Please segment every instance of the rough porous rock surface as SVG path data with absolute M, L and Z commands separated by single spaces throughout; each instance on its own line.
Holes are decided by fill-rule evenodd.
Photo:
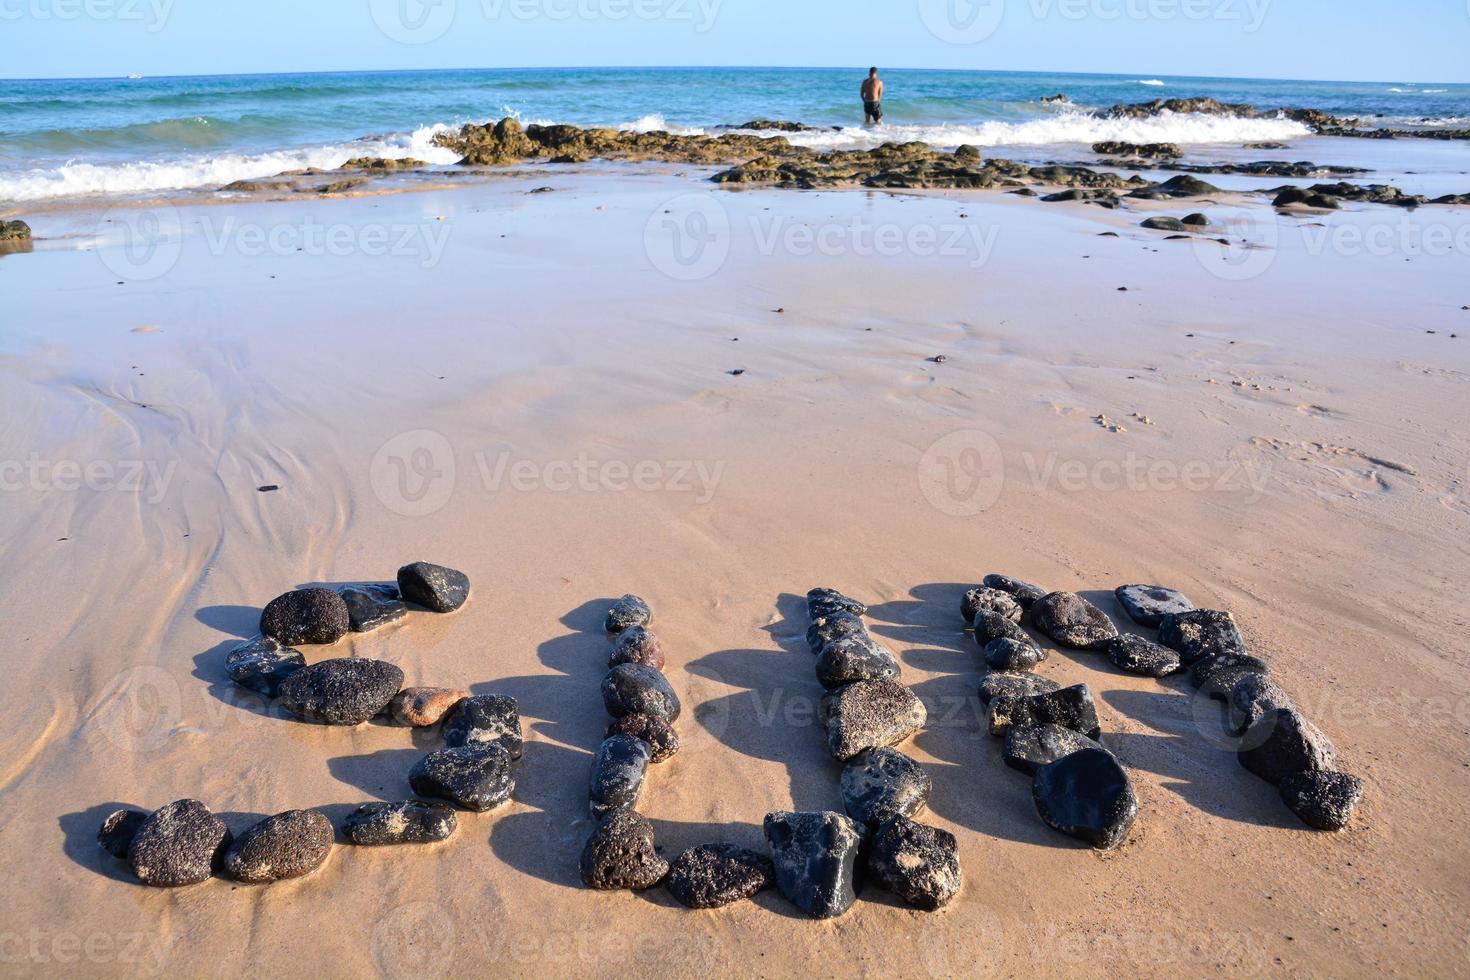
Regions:
M 1081 684 L 1045 693 L 1021 697 L 1011 696 L 995 697 L 990 704 L 990 730 L 993 735 L 1004 735 L 1013 727 L 1056 724 L 1097 740 L 1101 731 L 1093 698 L 1087 685 Z
M 609 671 L 601 684 L 601 693 L 607 712 L 615 718 L 631 714 L 642 714 L 657 717 L 669 723 L 676 721 L 681 711 L 679 698 L 662 673 L 651 667 L 635 664 L 622 664 Z
M 470 591 L 470 581 L 464 573 L 444 566 L 423 562 L 416 562 L 399 569 L 397 576 L 398 587 L 403 599 L 435 612 L 442 613 L 452 612 L 462 607 L 468 599 Z
M 1035 642 L 1018 623 L 1003 615 L 987 610 L 981 610 L 976 616 L 973 623 L 976 641 L 982 649 L 995 639 L 1008 638 L 1021 642 Z
M 1236 683 L 1247 674 L 1256 674 L 1269 677 L 1270 673 L 1269 665 L 1259 658 L 1248 655 L 1227 654 L 1196 660 L 1190 668 L 1190 682 L 1193 687 L 1206 691 L 1217 700 L 1226 700 Z
M 845 637 L 826 644 L 816 661 L 816 677 L 823 687 L 829 690 L 862 680 L 895 679 L 900 675 L 901 667 L 895 656 L 887 649 L 866 635 Z
M 828 588 L 816 588 L 809 591 L 806 596 L 809 614 L 813 620 L 843 612 L 858 616 L 867 613 L 867 606 L 860 601 L 847 596 L 836 590 Z
M 1194 604 L 1182 593 L 1177 590 L 1157 585 L 1132 584 L 1118 587 L 1114 592 L 1119 603 L 1133 620 L 1143 626 L 1158 627 L 1166 614 L 1187 612 L 1195 609 Z
M 677 901 L 689 908 L 708 909 L 723 907 L 750 897 L 775 884 L 774 865 L 768 857 L 748 849 L 729 844 L 716 843 L 696 846 L 682 853 L 671 863 L 665 886 Z
M 981 610 L 997 613 L 1017 623 L 1021 621 L 1023 608 L 1015 596 L 1004 590 L 984 586 L 966 591 L 961 600 L 961 613 L 963 621 L 966 625 L 971 625 Z
M 12 242 L 19 241 L 29 241 L 32 236 L 32 230 L 26 222 L 17 219 L 15 220 L 0 220 L 0 241 Z
M 196 800 L 184 799 L 169 804 L 150 815 L 137 830 L 130 843 L 127 858 L 132 871 L 144 884 L 160 887 L 174 887 L 194 884 L 208 879 L 221 865 L 232 838 L 227 826 L 202 803 Z
M 1243 637 L 1229 612 L 1214 610 L 1195 610 L 1190 612 L 1167 614 L 1161 622 L 1159 638 L 1160 642 L 1180 653 L 1182 660 L 1187 666 L 1202 658 L 1226 655 L 1245 655 L 1247 651 Z
M 1032 670 L 1046 659 L 1046 653 L 1036 644 L 1028 640 L 1023 641 L 1010 637 L 1002 637 L 989 642 L 983 649 L 983 659 L 991 670 L 1005 672 L 1024 672 Z
M 838 611 L 829 615 L 814 618 L 806 633 L 807 642 L 813 653 L 819 654 L 828 643 L 849 637 L 867 637 L 866 627 L 857 615 L 849 612 Z
M 1102 745 L 1092 738 L 1059 725 L 1048 724 L 1034 726 L 1012 727 L 1007 734 L 1004 746 L 1004 761 L 1007 766 L 1028 774 L 1034 774 L 1038 768 L 1085 749 L 1103 749 Z
M 447 800 L 465 809 L 481 812 L 496 808 L 509 800 L 514 789 L 511 755 L 497 742 L 486 742 L 437 750 L 419 761 L 410 772 L 410 784 L 417 795 Z
M 640 597 L 628 593 L 613 603 L 606 614 L 605 629 L 610 634 L 617 635 L 635 626 L 647 626 L 652 618 L 652 610 L 648 603 Z
M 349 631 L 350 619 L 346 605 L 338 593 L 328 588 L 308 588 L 285 593 L 269 602 L 261 613 L 260 632 L 288 647 L 300 644 L 333 644 Z
M 920 824 L 900 815 L 885 823 L 874 835 L 866 863 L 867 869 L 877 884 L 897 895 L 909 904 L 924 910 L 935 910 L 948 904 L 960 891 L 963 879 L 954 835 L 942 829 Z
M 445 746 L 455 747 L 484 743 L 499 743 L 513 760 L 521 758 L 523 750 L 523 736 L 517 700 L 513 697 L 492 694 L 468 697 L 455 703 L 443 721 L 443 735 Z
M 1038 601 L 1047 596 L 1047 591 L 1041 587 L 1024 581 L 1000 574 L 990 574 L 982 581 L 985 587 L 996 589 L 1009 593 L 1014 596 L 1023 609 L 1029 609 Z
M 676 731 L 669 723 L 658 717 L 640 714 L 631 714 L 615 719 L 608 727 L 605 737 L 622 734 L 640 739 L 649 746 L 652 763 L 661 763 L 677 754 L 680 744 Z
M 996 697 L 1009 696 L 1027 696 L 1060 690 L 1060 685 L 1053 680 L 1029 673 L 993 672 L 984 676 L 979 689 L 979 697 L 982 704 L 989 705 Z
M 1116 627 L 1106 614 L 1081 596 L 1067 592 L 1052 592 L 1034 605 L 1033 614 L 1036 628 L 1062 645 L 1080 649 L 1100 649 L 1119 634 Z
M 892 748 L 878 748 L 861 753 L 846 762 L 841 775 L 840 787 L 846 811 L 858 824 L 874 829 L 896 816 L 914 817 L 925 808 L 932 790 L 932 779 L 924 768 L 913 759 Z
M 314 810 L 292 810 L 266 818 L 247 829 L 236 839 L 225 856 L 225 869 L 230 876 L 242 882 L 261 883 L 300 877 L 318 868 L 327 858 L 334 842 L 334 832 L 331 822 L 324 814 Z
M 643 890 L 653 887 L 669 873 L 669 864 L 657 854 L 652 824 L 644 817 L 632 809 L 619 809 L 612 811 L 600 822 L 581 853 L 580 866 L 582 880 L 589 887 L 602 890 Z
M 618 734 L 605 738 L 594 757 L 589 786 L 589 800 L 591 813 L 594 818 L 600 818 L 613 809 L 636 806 L 652 754 L 650 746 L 641 739 L 628 735 Z
M 343 833 L 351 843 L 362 846 L 383 846 L 405 844 L 431 843 L 445 840 L 452 836 L 457 827 L 457 819 L 454 809 L 446 804 L 417 801 L 375 802 L 362 805 L 344 820 Z
M 98 831 L 97 838 L 99 846 L 115 857 L 122 859 L 127 857 L 130 845 L 137 832 L 148 818 L 148 814 L 135 809 L 119 809 L 106 816 Z
M 273 637 L 260 635 L 230 651 L 226 656 L 226 672 L 236 684 L 270 698 L 276 697 L 281 683 L 287 678 L 307 664 L 300 652 L 285 646 Z
M 1313 771 L 1329 771 L 1334 769 L 1335 752 L 1330 739 L 1293 708 L 1270 711 L 1252 725 L 1242 738 L 1242 746 L 1236 756 L 1245 768 L 1268 782 L 1278 785 L 1288 776 Z
M 625 663 L 638 664 L 662 670 L 665 665 L 665 657 L 660 640 L 653 632 L 642 626 L 634 626 L 620 632 L 609 658 L 609 669 Z
M 401 669 L 387 662 L 367 659 L 340 658 L 325 661 L 302 668 L 284 680 L 277 689 L 280 702 L 291 713 L 301 719 L 325 724 L 350 726 L 364 723 L 383 711 L 400 689 L 404 678 Z
M 1268 714 L 1274 711 L 1294 707 L 1288 693 L 1263 674 L 1249 674 L 1238 679 L 1230 692 L 1229 705 L 1229 716 L 1230 732 L 1239 735 L 1243 734 Z
M 1111 662 L 1122 671 L 1138 675 L 1158 678 L 1170 675 L 1182 669 L 1182 663 L 1178 652 L 1148 639 L 1132 634 L 1122 634 L 1109 642 L 1105 650 Z
M 1085 841 L 1096 849 L 1112 849 L 1123 842 L 1137 815 L 1137 800 L 1126 773 L 1111 754 L 1101 749 L 1083 749 L 1037 769 L 1033 783 L 1033 798 L 1042 820 L 1055 829 Z
M 429 727 L 440 722 L 453 706 L 470 695 L 469 691 L 460 689 L 424 687 L 402 689 L 391 701 L 389 708 L 391 715 L 399 724 L 415 727 Z
M 834 692 L 826 717 L 829 750 L 836 758 L 844 761 L 866 750 L 898 744 L 921 729 L 927 719 L 927 711 L 921 700 L 908 688 L 892 680 L 859 681 Z
M 349 627 L 352 632 L 369 632 L 406 618 L 409 606 L 402 601 L 400 591 L 396 586 L 383 584 L 342 587 L 339 592 L 349 613 Z
M 855 876 L 861 837 L 858 825 L 848 817 L 834 812 L 778 812 L 769 813 L 764 819 L 764 831 L 772 853 L 777 884 L 782 894 L 804 913 L 819 919 L 841 916 L 857 898 Z
M 1360 779 L 1347 773 L 1318 770 L 1300 773 L 1285 777 L 1279 787 L 1284 802 L 1303 822 L 1316 829 L 1327 831 L 1339 831 L 1345 829 L 1362 797 L 1363 785 Z

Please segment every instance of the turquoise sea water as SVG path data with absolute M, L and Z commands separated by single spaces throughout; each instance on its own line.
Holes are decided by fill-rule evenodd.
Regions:
M 796 120 L 831 129 L 794 138 L 821 147 L 868 146 L 886 139 L 918 139 L 938 145 L 1027 146 L 1085 145 L 1099 139 L 1161 140 L 1206 145 L 1303 136 L 1301 128 L 1285 121 L 1179 117 L 1132 121 L 1088 118 L 1085 109 L 1166 97 L 1206 96 L 1263 107 L 1317 107 L 1339 115 L 1370 117 L 1393 126 L 1470 126 L 1470 85 L 1405 82 L 1401 84 L 906 70 L 887 71 L 887 127 L 864 131 L 856 92 L 866 69 L 540 69 L 66 80 L 0 81 L 0 201 L 30 201 L 92 194 L 113 195 L 211 186 L 303 166 L 336 166 L 352 155 L 411 156 L 434 163 L 454 162 L 429 141 L 438 130 L 513 114 L 525 120 L 702 132 L 759 118 Z M 1038 99 L 1063 91 L 1071 98 L 1070 106 L 1044 105 Z

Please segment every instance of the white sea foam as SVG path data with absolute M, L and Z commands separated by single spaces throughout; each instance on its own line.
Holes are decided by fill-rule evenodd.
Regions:
M 636 133 L 659 132 L 665 132 L 676 135 L 706 135 L 706 130 L 699 128 L 691 128 L 670 125 L 662 114 L 652 113 L 630 122 L 620 124 L 617 128 L 622 131 Z
M 1156 79 L 1148 79 L 1146 80 L 1138 80 L 1138 84 L 1149 86 L 1164 86 L 1166 82 Z

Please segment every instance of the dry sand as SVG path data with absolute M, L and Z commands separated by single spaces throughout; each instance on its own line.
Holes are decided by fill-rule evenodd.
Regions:
M 0 259 L 0 458 L 5 459 L 4 716 L 0 794 L 4 972 L 35 975 L 880 975 L 1466 975 L 1470 884 L 1462 813 L 1470 777 L 1466 626 L 1470 350 L 1466 255 L 1311 245 L 1309 218 L 1282 219 L 1274 248 L 1239 255 L 1137 229 L 1140 217 L 999 195 L 716 193 L 686 177 L 621 174 L 346 201 L 180 208 L 181 244 L 127 253 L 118 211 L 94 248 L 91 214 L 57 215 L 78 236 Z M 682 754 L 653 771 L 642 804 L 668 854 L 713 839 L 763 847 L 759 822 L 770 809 L 840 809 L 836 766 L 823 749 L 800 593 L 821 584 L 861 597 L 931 710 L 929 727 L 905 747 L 934 774 L 930 821 L 958 835 L 967 887 L 944 913 L 915 913 L 871 889 L 838 921 L 803 920 L 775 892 L 718 912 L 686 912 L 663 892 L 595 894 L 579 884 L 588 765 L 607 721 L 597 693 L 609 643 L 597 628 L 608 598 L 633 590 L 650 599 L 685 708 Z M 463 611 L 305 652 L 390 658 L 416 683 L 518 697 L 528 736 L 514 803 L 490 815 L 463 814 L 456 839 L 425 849 L 338 849 L 311 878 L 259 888 L 218 880 L 173 892 L 140 887 L 93 839 L 108 810 L 199 797 L 240 830 L 260 814 L 319 806 L 337 821 L 360 801 L 405 797 L 407 770 L 436 739 L 381 722 L 350 730 L 306 726 L 275 716 L 228 683 L 222 660 L 276 593 L 306 583 L 379 579 L 420 558 L 465 569 L 476 589 Z M 958 618 L 958 595 L 992 570 L 1103 596 L 1119 583 L 1160 581 L 1236 614 L 1247 637 L 1368 786 L 1353 828 L 1340 836 L 1310 832 L 1206 734 L 1187 684 L 1127 677 L 1093 654 L 1054 652 L 1042 673 L 1094 687 L 1108 744 L 1132 773 L 1142 812 L 1127 845 L 1101 856 L 1044 827 L 978 714 L 979 659 Z M 704 279 L 671 279 L 663 224 L 697 210 L 719 225 L 728 219 L 730 252 Z M 1404 213 L 1373 208 L 1330 217 L 1327 229 L 1391 227 Z M 1465 210 L 1422 209 L 1409 220 L 1465 234 Z M 375 254 L 364 228 L 417 237 L 407 254 Z M 863 246 L 857 220 L 902 236 L 898 250 Z M 345 229 L 342 249 L 311 247 L 308 225 Z M 827 235 L 810 252 L 783 231 L 803 224 Z M 278 236 L 261 250 L 243 241 L 252 227 Z

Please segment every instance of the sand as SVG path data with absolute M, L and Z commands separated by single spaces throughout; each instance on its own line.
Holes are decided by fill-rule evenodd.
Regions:
M 1464 975 L 1470 972 L 1470 881 L 1461 818 L 1470 756 L 1466 642 L 1470 329 L 1464 252 L 1416 253 L 1390 230 L 1388 250 L 1353 250 L 1341 230 L 1392 228 L 1405 214 L 1377 207 L 1331 216 L 1325 246 L 1308 237 L 1314 220 L 1248 212 L 1277 242 L 1256 252 L 1164 239 L 1127 214 L 992 194 L 714 193 L 689 177 L 648 168 L 356 200 L 178 208 L 180 238 L 130 256 L 120 235 L 135 213 L 58 215 L 73 236 L 0 258 L 0 458 L 5 459 L 5 683 L 0 805 L 4 970 L 28 975 L 627 975 Z M 840 808 L 837 766 L 823 750 L 801 593 L 819 584 L 859 596 L 931 711 L 929 727 L 904 747 L 935 777 L 929 821 L 957 834 L 967 886 L 946 912 L 920 914 L 871 889 L 838 921 L 806 921 L 774 892 L 717 913 L 684 911 L 665 894 L 593 894 L 578 882 L 589 764 L 607 721 L 597 692 L 609 645 L 598 626 L 609 599 L 632 590 L 649 598 L 685 710 L 682 754 L 653 770 L 642 804 L 667 854 L 717 839 L 758 847 L 766 811 Z M 171 892 L 140 887 L 93 839 L 107 811 L 198 797 L 239 830 L 266 813 L 318 806 L 337 822 L 361 801 L 405 798 L 407 770 L 437 739 L 383 722 L 344 731 L 282 719 L 228 683 L 222 661 L 274 595 L 298 585 L 384 579 L 413 559 L 463 568 L 475 585 L 467 608 L 305 653 L 392 659 L 410 683 L 518 697 L 528 736 L 514 803 L 488 815 L 463 814 L 454 840 L 424 849 L 339 848 L 314 876 L 260 888 L 218 880 Z M 991 571 L 1092 595 L 1114 615 L 1113 586 L 1158 581 L 1236 615 L 1248 640 L 1366 782 L 1366 799 L 1348 833 L 1312 833 L 1208 735 L 1186 683 L 1125 677 L 1097 655 L 1054 650 L 1041 673 L 1094 688 L 1107 743 L 1133 776 L 1141 813 L 1128 844 L 1103 856 L 1045 828 L 978 712 L 981 662 L 958 617 L 959 594 Z M 694 212 L 731 229 L 727 255 L 674 261 L 661 222 Z M 1409 221 L 1464 235 L 1465 209 L 1421 209 Z M 310 227 L 339 228 L 345 248 L 311 244 Z M 371 245 L 367 228 L 398 235 L 408 251 Z M 261 249 L 244 240 L 249 228 L 278 236 Z M 863 244 L 863 225 L 902 243 Z

